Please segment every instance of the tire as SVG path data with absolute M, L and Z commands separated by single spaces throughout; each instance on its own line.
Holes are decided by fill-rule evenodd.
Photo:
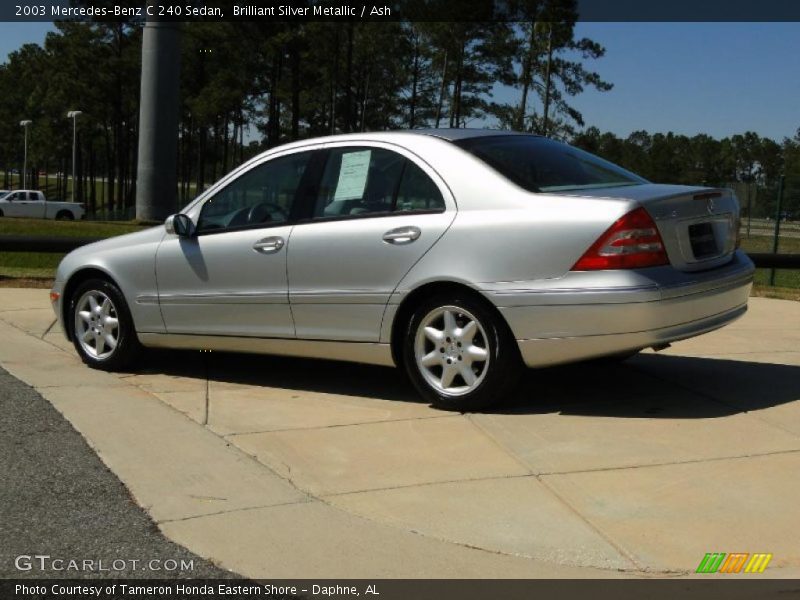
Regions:
M 500 404 L 513 389 L 522 370 L 522 362 L 516 342 L 506 324 L 483 302 L 466 293 L 451 295 L 437 295 L 421 302 L 410 318 L 403 340 L 403 362 L 409 378 L 420 394 L 438 408 L 463 412 L 475 411 Z
M 70 211 L 62 210 L 63 211 L 59 211 L 56 215 L 55 220 L 59 220 L 72 221 L 74 220 L 74 216 Z
M 82 361 L 90 367 L 107 371 L 123 370 L 132 365 L 140 353 L 141 348 L 130 312 L 123 296 L 117 286 L 108 281 L 100 279 L 92 279 L 80 284 L 71 297 L 66 321 L 70 330 L 72 341 Z M 114 339 L 116 345 L 110 348 L 109 339 Z M 116 326 L 112 326 L 110 319 L 116 321 Z
M 0 210 L 0 218 L 5 216 L 4 215 L 4 214 L 2 210 Z

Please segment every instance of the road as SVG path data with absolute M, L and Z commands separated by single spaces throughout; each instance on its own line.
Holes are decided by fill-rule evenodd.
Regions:
M 0 578 L 78 578 L 111 576 L 137 578 L 227 578 L 236 576 L 164 538 L 144 511 L 134 503 L 124 485 L 110 472 L 84 440 L 56 410 L 32 388 L 14 378 L 0 367 L 0 470 L 4 481 L 0 489 Z M 91 570 L 72 570 L 68 560 L 93 561 Z M 50 559 L 17 559 L 17 556 L 50 555 Z M 60 572 L 52 567 L 69 569 Z M 64 559 L 63 564 L 54 561 Z

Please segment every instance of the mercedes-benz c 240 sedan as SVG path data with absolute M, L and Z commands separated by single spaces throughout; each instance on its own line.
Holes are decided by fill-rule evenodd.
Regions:
M 720 328 L 746 312 L 754 265 L 738 247 L 739 205 L 733 193 L 725 189 L 655 184 L 588 153 L 543 137 L 494 130 L 438 130 L 341 135 L 288 144 L 260 155 L 223 178 L 162 226 L 89 245 L 70 253 L 59 266 L 51 299 L 64 330 L 87 365 L 109 371 L 128 367 L 144 346 L 267 353 L 391 365 L 403 368 L 421 395 L 437 406 L 459 410 L 481 409 L 506 396 L 523 366 L 540 367 L 606 356 L 621 357 Z

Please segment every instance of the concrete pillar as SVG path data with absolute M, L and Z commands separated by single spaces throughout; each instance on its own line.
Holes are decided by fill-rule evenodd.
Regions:
M 147 19 L 143 33 L 137 181 L 136 194 L 136 219 L 148 221 L 161 221 L 177 210 L 177 161 L 179 112 L 180 62 L 180 23 Z

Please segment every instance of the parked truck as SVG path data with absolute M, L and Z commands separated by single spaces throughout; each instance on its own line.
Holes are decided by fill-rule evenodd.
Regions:
M 0 195 L 0 217 L 20 217 L 63 220 L 76 220 L 85 218 L 85 211 L 82 204 L 71 202 L 47 201 L 43 192 L 35 190 L 17 190 Z

